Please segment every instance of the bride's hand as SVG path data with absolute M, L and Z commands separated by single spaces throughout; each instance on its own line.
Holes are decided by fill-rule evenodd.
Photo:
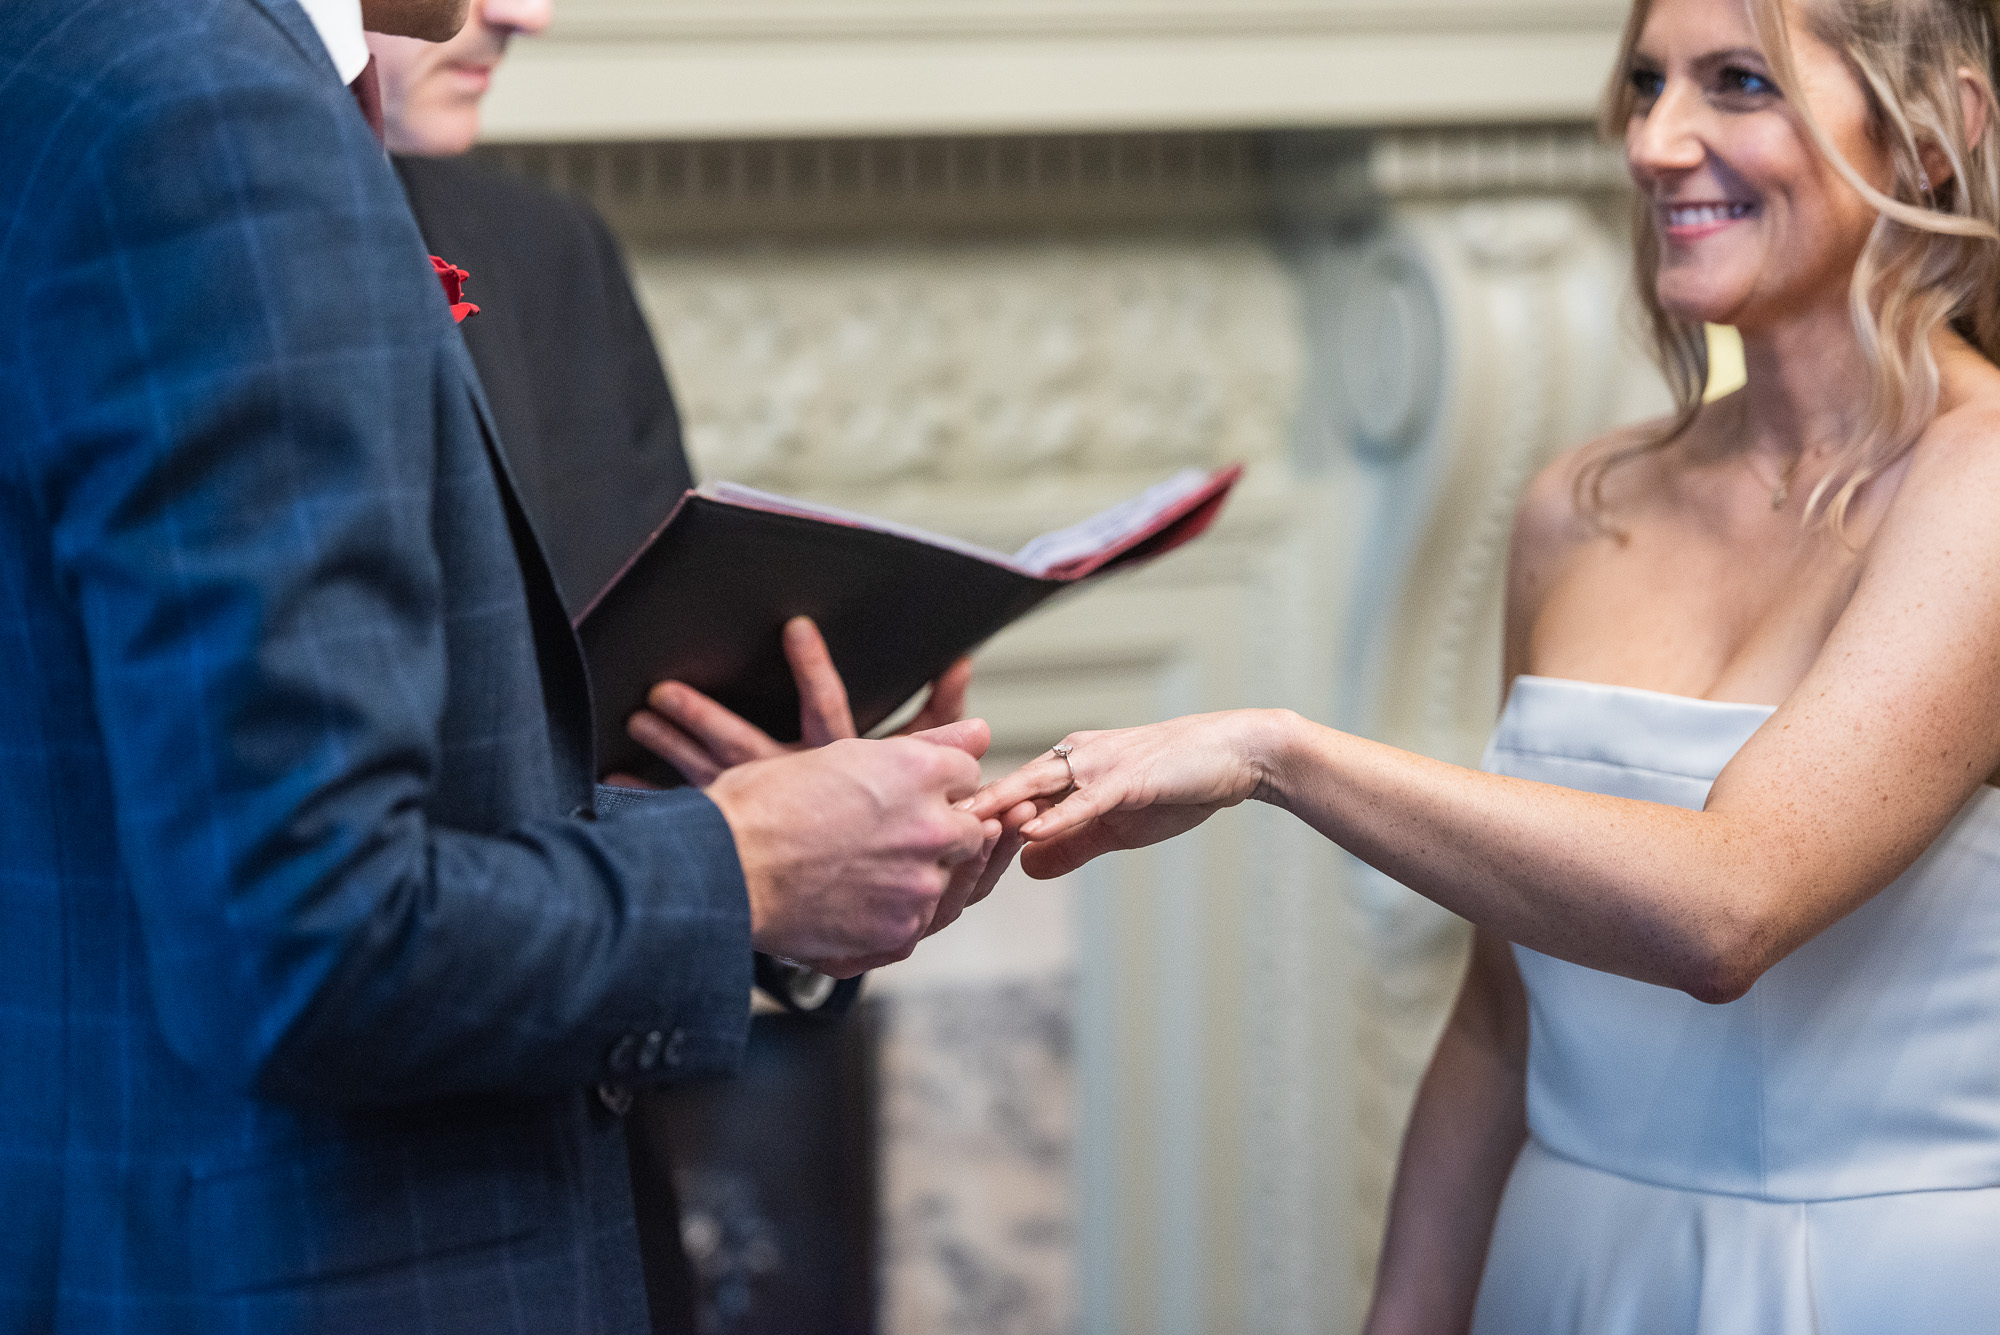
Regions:
M 1135 729 L 1071 734 L 1067 761 L 1053 751 L 981 790 L 974 800 L 974 814 L 995 817 L 1027 800 L 1050 806 L 1020 831 L 1030 842 L 1020 859 L 1027 874 L 1042 879 L 1062 875 L 1106 852 L 1145 846 L 1184 833 L 1218 810 L 1260 794 L 1270 781 L 1272 761 L 1290 715 L 1285 711 L 1245 710 L 1180 718 Z

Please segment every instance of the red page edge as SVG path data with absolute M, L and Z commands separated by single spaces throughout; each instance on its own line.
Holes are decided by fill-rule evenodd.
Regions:
M 1162 555 L 1201 535 L 1219 514 L 1222 502 L 1242 477 L 1246 465 L 1235 463 L 1215 470 L 1207 483 L 1162 512 L 1145 528 L 1130 535 L 1117 545 L 1044 572 L 1042 578 L 1067 582 L 1081 580 L 1115 562 L 1118 558 L 1194 517 L 1197 521 L 1187 525 L 1187 531 L 1152 555 Z M 1213 507 L 1207 516 L 1197 515 L 1205 507 Z

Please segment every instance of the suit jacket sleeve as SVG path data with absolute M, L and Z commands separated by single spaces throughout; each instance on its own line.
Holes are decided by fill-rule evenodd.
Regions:
M 112 800 L 111 825 L 137 908 L 126 938 L 143 951 L 162 1034 L 184 1058 L 221 1079 L 266 1093 L 348 1103 L 396 1101 L 473 1090 L 546 1089 L 630 1076 L 633 1036 L 670 1031 L 674 1074 L 728 1067 L 744 1042 L 750 955 L 745 891 L 726 822 L 698 793 L 599 823 L 541 812 L 496 829 L 436 817 L 447 678 L 444 573 L 437 534 L 449 495 L 480 494 L 465 478 L 445 477 L 435 441 L 451 422 L 469 419 L 464 353 L 392 175 L 341 90 L 281 72 L 220 69 L 190 77 L 64 148 L 36 193 L 37 275 L 18 287 L 13 358 L 31 410 L 22 454 L 69 606 L 60 621 L 83 639 Z M 497 491 L 474 519 L 503 524 Z M 536 720 L 493 719 L 532 735 Z
M 487 305 L 461 329 L 485 387 L 521 500 L 572 614 L 578 614 L 653 533 L 692 483 L 676 405 L 622 253 L 609 227 L 588 203 L 462 157 L 393 159 L 420 228 L 431 249 L 472 270 L 471 286 Z M 759 956 L 755 968 L 756 985 L 787 1009 L 831 1018 L 850 1008 L 861 980 L 833 980 Z M 614 788 L 600 790 L 600 815 L 653 798 Z

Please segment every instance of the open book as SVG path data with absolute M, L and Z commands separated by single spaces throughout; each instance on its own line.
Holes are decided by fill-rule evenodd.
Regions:
M 781 741 L 799 737 L 798 700 L 781 647 L 781 626 L 796 614 L 813 617 L 847 686 L 856 725 L 864 733 L 878 726 L 950 664 L 1055 593 L 1078 582 L 1150 559 L 1194 538 L 1211 524 L 1242 470 L 1232 465 L 1212 472 L 1191 468 L 1096 516 L 1037 538 L 1010 556 L 914 528 L 726 483 L 712 483 L 687 493 L 659 529 L 578 616 L 577 626 L 592 679 L 598 767 L 671 782 L 672 772 L 626 737 L 625 724 L 655 682 L 674 678 L 710 695 Z

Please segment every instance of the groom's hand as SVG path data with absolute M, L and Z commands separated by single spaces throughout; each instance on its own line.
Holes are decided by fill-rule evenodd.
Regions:
M 914 739 L 838 740 L 823 748 L 733 767 L 707 789 L 731 826 L 749 890 L 753 945 L 762 952 L 798 959 L 836 977 L 906 957 L 944 910 L 954 915 L 979 885 L 1004 832 L 1000 820 L 982 820 L 966 808 L 980 780 L 977 761 L 991 739 L 985 723 L 973 719 Z
M 970 906 L 979 902 L 990 893 L 1025 842 L 1019 828 L 1040 812 L 1035 804 L 1025 803 L 1001 815 L 998 824 L 989 819 L 982 821 L 983 842 L 979 854 L 953 867 L 947 884 L 924 934 L 927 938 L 951 924 Z M 955 746 L 977 756 L 983 753 L 991 738 L 984 722 L 971 719 L 908 734 L 913 738 L 939 745 Z M 823 962 L 823 971 L 836 976 L 857 973 L 897 961 L 908 951 L 880 957 Z M 975 799 L 966 797 L 954 806 L 969 811 Z

